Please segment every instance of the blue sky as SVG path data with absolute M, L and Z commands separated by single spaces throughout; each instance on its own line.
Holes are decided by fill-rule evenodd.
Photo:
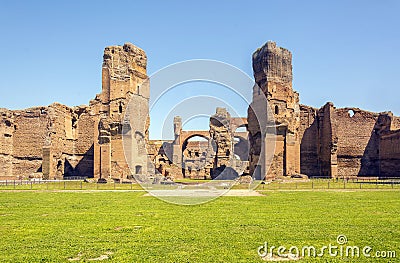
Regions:
M 148 73 L 151 74 L 172 63 L 190 59 L 211 59 L 218 60 L 234 65 L 252 76 L 251 53 L 270 39 L 293 52 L 294 87 L 300 94 L 301 103 L 319 107 L 331 100 L 338 107 L 353 106 L 372 111 L 391 111 L 400 116 L 399 94 L 400 58 L 400 1 L 294 1 L 2 1 L 0 8 L 1 55 L 0 74 L 0 107 L 15 109 L 41 105 L 48 105 L 55 101 L 69 105 L 87 104 L 101 89 L 101 65 L 104 46 L 130 42 L 144 49 L 148 56 Z M 158 124 L 152 122 L 153 128 Z

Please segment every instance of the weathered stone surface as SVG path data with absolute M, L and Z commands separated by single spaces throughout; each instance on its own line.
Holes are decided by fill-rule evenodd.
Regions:
M 299 104 L 299 94 L 292 89 L 292 53 L 286 49 L 279 47 L 273 42 L 268 42 L 253 54 L 253 67 L 256 84 L 253 89 L 253 101 L 248 110 L 248 118 L 233 118 L 224 108 L 218 108 L 210 120 L 210 129 L 206 131 L 183 131 L 181 117 L 174 118 L 174 141 L 149 141 L 148 131 L 150 123 L 148 112 L 150 88 L 146 72 L 147 58 L 144 51 L 129 43 L 119 46 L 105 47 L 102 68 L 102 91 L 86 106 L 70 107 L 56 103 L 43 107 L 37 107 L 21 110 L 0 109 L 0 179 L 24 179 L 29 178 L 60 179 L 78 176 L 93 177 L 103 182 L 113 179 L 119 181 L 135 178 L 140 181 L 151 182 L 149 175 L 171 180 L 180 178 L 205 179 L 214 178 L 227 169 L 218 179 L 233 179 L 231 175 L 251 175 L 255 179 L 272 179 L 283 176 L 297 177 L 301 175 L 335 177 L 375 176 L 391 177 L 400 175 L 400 119 L 390 112 L 374 113 L 354 108 L 336 109 L 332 103 L 328 103 L 319 109 Z M 204 137 L 207 141 L 189 141 L 196 136 Z M 247 131 L 237 131 L 237 127 L 246 127 Z M 243 182 L 251 177 L 243 177 Z M 133 106 L 128 105 L 131 100 Z
M 210 129 L 207 131 L 188 131 L 182 130 L 182 120 L 178 115 L 174 119 L 174 132 L 175 136 L 174 141 L 157 141 L 153 140 L 149 141 L 149 154 L 152 160 L 155 165 L 156 173 L 160 173 L 165 176 L 170 176 L 174 178 L 209 179 L 218 177 L 218 179 L 229 179 L 227 171 L 234 174 L 235 178 L 240 175 L 249 173 L 248 162 L 249 145 L 247 139 L 247 132 L 239 131 L 235 131 L 240 127 L 246 127 L 247 123 L 247 118 L 232 118 L 225 108 L 217 108 L 216 114 L 210 117 Z M 207 140 L 199 141 L 191 141 L 190 139 L 195 137 L 201 137 Z M 227 167 L 226 175 L 217 176 Z
M 216 147 L 216 151 L 215 168 L 223 166 L 228 167 L 232 165 L 231 162 L 233 154 L 233 136 L 232 131 L 230 125 L 230 121 L 231 115 L 223 108 L 217 108 L 215 115 L 211 116 L 210 121 L 210 135 L 214 142 Z
M 124 46 L 113 46 L 105 48 L 103 59 L 102 76 L 102 93 L 97 96 L 95 100 L 91 102 L 92 112 L 96 117 L 94 124 L 98 139 L 94 143 L 94 176 L 107 179 L 124 179 L 139 174 L 147 174 L 148 160 L 146 149 L 148 138 L 149 116 L 148 110 L 149 88 L 146 72 L 147 58 L 144 51 L 127 42 Z
M 264 46 L 256 50 L 253 55 L 253 67 L 255 79 L 257 83 L 262 83 L 271 82 L 278 83 L 284 85 L 291 85 L 292 81 L 292 55 L 290 51 L 284 48 L 276 46 L 276 42 L 268 41 Z
M 394 117 L 389 113 L 373 113 L 354 108 L 336 109 L 332 103 L 328 103 L 319 110 L 305 105 L 299 105 L 299 99 L 298 94 L 292 90 L 292 79 L 291 54 L 288 50 L 277 47 L 275 43 L 269 42 L 253 54 L 253 66 L 255 79 L 257 84 L 253 91 L 253 103 L 249 109 L 248 118 L 249 139 L 251 144 L 250 155 L 250 172 L 260 176 L 272 179 L 278 176 L 302 173 L 309 176 L 344 177 L 367 176 L 397 176 L 400 171 L 399 159 L 400 155 L 399 142 L 400 122 L 398 117 Z M 259 97 L 264 94 L 273 113 L 276 128 L 272 134 L 262 129 L 269 121 L 266 107 L 262 105 L 263 101 Z M 275 150 L 269 164 L 266 157 L 267 147 L 269 138 L 273 138 Z M 264 114 L 256 113 L 261 110 L 265 110 Z M 257 121 L 257 114 L 263 119 Z M 269 170 L 264 169 L 270 165 Z
M 300 149 L 299 136 L 300 118 L 299 97 L 297 92 L 293 91 L 292 86 L 292 56 L 289 50 L 276 46 L 275 42 L 267 42 L 264 46 L 258 49 L 253 55 L 253 67 L 256 84 L 253 93 L 253 103 L 250 105 L 248 117 L 251 148 L 250 173 L 259 179 L 266 177 L 271 179 L 277 176 L 289 175 L 300 172 Z M 266 130 L 266 126 L 272 127 Z M 272 154 L 272 148 L 276 148 Z M 258 125 L 253 124 L 258 121 Z M 264 105 L 267 101 L 268 106 Z M 273 116 L 273 120 L 269 116 Z
M 86 127 L 85 123 L 91 119 L 79 118 L 85 114 L 85 108 L 78 107 L 72 108 L 59 104 L 55 103 L 47 107 L 40 107 L 23 110 L 8 111 L 8 117 L 5 123 L 7 128 L 4 132 L 5 141 L 2 144 L 3 154 L 7 153 L 7 157 L 2 159 L 7 159 L 5 171 L 1 177 L 10 178 L 27 178 L 37 173 L 43 173 L 45 178 L 50 179 L 73 175 L 74 169 L 78 169 L 80 174 L 89 176 L 93 174 L 92 163 L 90 156 L 91 147 L 93 143 L 91 130 Z M 42 165 L 42 160 L 46 160 Z
M 141 85 L 146 79 L 146 67 L 147 59 L 144 51 L 130 44 L 122 46 L 107 47 L 104 52 L 103 71 L 103 91 L 88 106 L 70 107 L 56 103 L 46 107 L 39 107 L 16 111 L 0 110 L 1 117 L 0 128 L 0 179 L 20 179 L 30 177 L 34 174 L 41 173 L 44 179 L 60 179 L 71 176 L 104 177 L 126 177 L 132 173 L 127 165 L 123 151 L 122 138 L 123 117 L 130 99 L 135 100 L 137 111 L 134 125 L 138 126 L 133 135 L 142 146 L 135 144 L 137 149 L 135 162 L 139 160 L 143 166 L 147 166 L 146 151 L 142 149 L 140 153 L 146 157 L 138 155 L 139 148 L 145 148 L 148 136 L 147 129 L 149 124 L 148 113 L 148 102 L 149 94 L 148 85 Z
M 387 135 L 393 132 L 394 127 L 391 123 L 392 115 L 388 113 L 383 113 L 379 114 L 361 110 L 357 108 L 348 108 L 336 109 L 332 103 L 327 103 L 324 107 L 319 110 L 311 109 L 305 106 L 301 107 L 302 122 L 301 129 L 302 138 L 301 145 L 301 171 L 311 176 L 344 177 L 369 176 L 387 176 L 379 166 L 385 159 L 384 155 L 391 148 L 387 146 L 382 147 L 382 142 Z M 397 173 L 395 168 L 391 173 Z M 396 156 L 395 151 L 392 156 Z
M 301 123 L 299 131 L 301 148 L 300 149 L 300 158 L 301 172 L 306 173 L 310 176 L 320 176 L 321 174 L 319 155 L 319 143 L 320 145 L 319 136 L 319 122 L 318 109 L 304 105 L 300 105 L 300 123 Z

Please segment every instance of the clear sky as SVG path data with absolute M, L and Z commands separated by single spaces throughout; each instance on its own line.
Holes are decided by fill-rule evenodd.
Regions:
M 293 52 L 294 89 L 300 93 L 301 103 L 318 107 L 331 100 L 337 107 L 353 106 L 372 111 L 391 111 L 400 116 L 400 88 L 398 80 L 400 76 L 400 1 L 297 1 L 99 1 L 4 1 L 0 5 L 1 58 L 0 71 L 0 107 L 17 109 L 50 104 L 56 101 L 70 106 L 88 103 L 101 89 L 101 67 L 103 50 L 105 46 L 130 42 L 144 49 L 148 56 L 148 75 L 172 63 L 190 59 L 212 59 L 230 63 L 252 76 L 251 54 L 268 40 L 276 41 L 278 45 L 289 49 Z

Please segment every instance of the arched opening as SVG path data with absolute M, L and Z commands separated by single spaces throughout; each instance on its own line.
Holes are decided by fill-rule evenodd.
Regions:
M 275 113 L 275 114 L 279 114 L 279 109 L 278 105 L 275 105 L 275 111 L 274 109 Z
M 203 135 L 199 134 L 195 134 L 185 139 L 182 145 L 182 173 L 185 178 L 196 179 L 209 179 L 210 172 L 212 168 L 214 157 L 215 151 L 212 144 L 209 139 Z
M 352 118 L 355 114 L 354 110 L 350 109 L 351 110 L 348 110 L 349 117 Z
M 194 134 L 185 139 L 182 145 L 182 150 L 183 150 L 187 149 L 188 145 L 193 144 L 204 144 L 209 142 L 209 138 L 204 136 L 205 135 L 198 134 Z
M 243 124 L 238 127 L 235 130 L 233 146 L 234 152 L 235 155 L 239 156 L 241 162 L 242 161 L 249 161 L 249 155 L 250 145 L 248 137 L 247 124 Z
M 247 175 L 251 172 L 249 171 L 250 149 L 250 145 L 249 134 L 247 129 L 248 127 L 247 123 L 242 123 L 241 125 L 237 127 L 234 134 L 233 147 L 233 153 L 235 157 L 235 169 L 238 174 L 242 176 L 243 175 Z

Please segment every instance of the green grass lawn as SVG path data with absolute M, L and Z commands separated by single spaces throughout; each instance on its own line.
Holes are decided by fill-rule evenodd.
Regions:
M 265 243 L 276 246 L 302 246 L 306 245 L 318 247 L 336 243 L 336 237 L 340 234 L 347 235 L 349 245 L 370 246 L 375 250 L 395 250 L 400 259 L 400 190 L 370 191 L 293 191 L 284 191 L 264 191 L 265 196 L 253 197 L 222 197 L 203 205 L 185 206 L 169 204 L 149 196 L 143 196 L 144 192 L 117 191 L 113 192 L 93 191 L 0 191 L 0 262 L 66 262 L 70 259 L 85 262 L 107 255 L 108 259 L 100 262 L 263 262 L 257 254 L 257 248 Z M 299 262 L 377 262 L 376 258 L 368 260 L 362 257 L 358 260 L 354 258 L 305 258 Z M 383 259 L 379 262 L 395 262 L 397 259 Z

